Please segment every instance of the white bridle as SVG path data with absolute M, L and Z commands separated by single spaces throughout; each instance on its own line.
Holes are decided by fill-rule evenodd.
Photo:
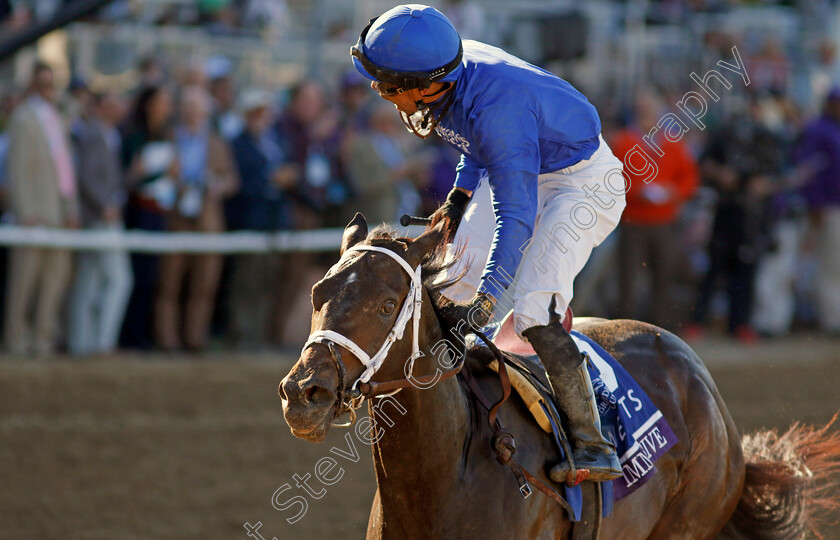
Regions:
M 412 319 L 413 337 L 411 364 L 407 372 L 411 373 L 413 366 L 413 362 L 419 355 L 419 327 L 422 303 L 422 290 L 421 265 L 414 269 L 401 257 L 394 251 L 381 247 L 365 245 L 353 246 L 344 252 L 342 258 L 352 251 L 372 251 L 386 254 L 399 263 L 408 274 L 411 280 L 410 288 L 398 317 L 380 349 L 372 357 L 350 339 L 340 333 L 330 330 L 320 330 L 312 333 L 303 347 L 303 351 L 314 343 L 334 343 L 347 349 L 356 356 L 366 369 L 352 385 L 353 390 L 360 383 L 366 383 L 381 367 L 392 345 L 402 338 L 409 319 Z

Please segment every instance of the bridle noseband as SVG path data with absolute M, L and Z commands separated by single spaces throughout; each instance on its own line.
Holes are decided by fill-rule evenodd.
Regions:
M 437 376 L 441 380 L 454 376 L 463 365 L 463 357 L 452 368 L 441 374 L 413 377 L 413 369 L 415 360 L 422 355 L 419 345 L 419 334 L 423 295 L 422 272 L 420 263 L 414 269 L 400 256 L 392 250 L 377 246 L 357 245 L 346 250 L 342 257 L 352 251 L 370 251 L 384 253 L 399 263 L 411 279 L 410 287 L 400 312 L 384 343 L 372 357 L 348 337 L 332 330 L 319 330 L 312 333 L 303 347 L 302 352 L 315 343 L 326 344 L 337 371 L 339 382 L 333 420 L 347 413 L 351 414 L 347 423 L 331 423 L 336 427 L 345 427 L 352 424 L 356 417 L 355 410 L 361 406 L 364 399 L 396 393 L 400 390 L 412 386 L 419 387 L 434 382 Z M 412 354 L 408 361 L 406 369 L 406 378 L 379 383 L 369 380 L 382 366 L 393 344 L 402 338 L 410 319 L 412 323 Z M 348 388 L 345 382 L 346 369 L 337 346 L 338 344 L 352 353 L 365 366 L 365 370 Z

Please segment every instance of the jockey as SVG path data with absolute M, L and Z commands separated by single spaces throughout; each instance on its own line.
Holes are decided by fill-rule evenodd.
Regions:
M 432 215 L 432 225 L 445 221 L 451 253 L 464 252 L 449 274 L 464 276 L 443 293 L 452 300 L 441 312 L 452 321 L 466 321 L 473 330 L 486 326 L 494 309 L 504 315 L 512 308 L 514 328 L 519 337 L 529 341 L 544 365 L 550 382 L 570 422 L 576 468 L 589 469 L 591 481 L 606 481 L 622 475 L 613 445 L 603 437 L 591 381 L 576 344 L 562 325 L 561 317 L 572 298 L 573 281 L 589 257 L 593 247 L 601 243 L 617 225 L 626 201 L 621 162 L 614 156 L 600 135 L 601 125 L 596 110 L 585 97 L 564 80 L 490 45 L 462 39 L 447 18 L 433 7 L 411 4 L 395 7 L 370 22 L 351 51 L 355 66 L 382 98 L 394 104 L 408 129 L 424 139 L 434 131 L 462 153 L 454 186 L 445 203 Z M 569 467 L 563 462 L 551 469 L 552 480 L 566 482 Z

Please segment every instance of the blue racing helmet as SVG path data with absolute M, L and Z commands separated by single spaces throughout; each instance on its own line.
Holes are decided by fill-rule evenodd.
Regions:
M 428 88 L 433 82 L 454 82 L 463 67 L 461 63 L 463 52 L 461 38 L 449 20 L 435 8 L 418 4 L 408 4 L 394 7 L 371 21 L 362 31 L 356 45 L 350 49 L 355 67 L 365 78 L 386 83 L 407 90 L 418 88 Z

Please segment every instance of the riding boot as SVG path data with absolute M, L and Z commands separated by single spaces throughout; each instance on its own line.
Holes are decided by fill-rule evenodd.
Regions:
M 576 470 L 589 469 L 588 479 L 597 482 L 615 479 L 622 475 L 621 467 L 613 445 L 602 436 L 599 416 L 590 377 L 586 365 L 576 344 L 558 319 L 548 325 L 531 327 L 523 332 L 523 336 L 529 341 L 545 367 L 548 378 L 560 406 L 568 418 L 574 450 L 573 459 Z M 566 482 L 573 485 L 581 481 L 581 475 L 572 470 L 565 460 L 552 468 L 550 476 L 556 483 Z

